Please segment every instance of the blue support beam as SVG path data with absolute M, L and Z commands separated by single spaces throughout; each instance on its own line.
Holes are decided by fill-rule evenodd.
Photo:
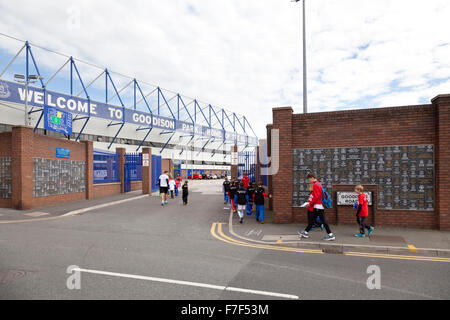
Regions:
M 140 143 L 138 147 L 137 146 L 136 151 L 138 151 L 141 147 L 145 141 L 152 130 L 154 128 L 150 128 L 143 139 Z
M 160 151 L 161 154 L 163 152 L 170 141 L 175 134 L 175 130 L 172 135 L 170 137 L 166 142 Z
M 179 102 L 181 102 L 184 108 L 189 116 L 189 118 L 191 119 L 193 126 L 195 123 L 195 122 L 191 115 L 191 114 L 188 109 L 180 95 L 178 93 Z
M 218 122 L 221 126 L 223 130 L 225 130 L 223 122 L 223 118 L 222 120 L 222 122 L 219 118 L 217 114 L 214 109 L 213 109 L 211 105 L 209 105 L 210 107 L 210 114 L 212 109 L 214 115 L 218 121 Z
M 218 149 L 225 143 L 225 139 L 219 146 L 214 149 L 212 154 L 211 157 L 212 158 L 215 154 L 217 149 Z
M 193 140 L 194 136 L 195 135 L 192 135 L 190 140 L 186 143 L 186 145 L 187 147 L 192 140 Z M 181 149 L 183 150 L 178 154 L 181 155 L 183 153 L 185 149 Z
M 151 116 L 153 120 L 153 112 L 151 110 L 149 103 L 148 103 L 146 98 L 143 93 L 138 82 L 137 82 L 135 78 L 134 82 L 135 80 L 135 85 L 139 91 L 142 97 L 142 98 L 146 105 L 151 115 Z M 136 110 L 136 107 L 135 108 Z
M 175 121 L 176 119 L 176 118 L 173 113 L 163 93 L 159 87 L 158 88 L 158 116 L 160 113 L 160 108 L 159 97 L 161 96 L 163 99 L 172 116 Z
M 201 153 L 199 152 L 203 152 L 206 147 L 206 145 L 207 145 L 211 142 L 214 142 L 215 140 L 214 136 L 213 138 L 210 138 L 208 140 L 203 146 L 197 154 L 197 156 Z M 212 139 L 212 141 L 210 140 Z
M 198 104 L 196 100 L 194 100 L 194 102 L 196 106 L 200 111 L 203 117 L 208 125 L 209 126 L 210 126 L 210 122 L 208 120 L 199 104 Z

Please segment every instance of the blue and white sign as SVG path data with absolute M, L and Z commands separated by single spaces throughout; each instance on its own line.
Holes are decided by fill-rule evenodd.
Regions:
M 76 97 L 65 94 L 47 90 L 45 91 L 41 88 L 33 87 L 29 87 L 28 92 L 28 105 L 36 107 L 48 107 L 71 114 L 77 114 L 83 116 L 89 116 L 101 118 L 113 121 L 124 122 L 139 125 L 182 132 L 189 134 L 201 135 L 229 141 L 248 142 L 249 146 L 257 146 L 257 138 L 239 135 L 235 132 L 229 132 L 221 129 L 217 129 L 178 120 L 145 112 L 86 99 L 81 97 Z M 4 80 L 0 80 L 0 100 L 23 104 L 25 101 L 25 86 L 21 84 Z
M 70 157 L 70 150 L 65 148 L 56 148 L 56 157 L 59 158 L 69 159 Z
M 44 109 L 44 129 L 57 132 L 68 135 L 72 135 L 72 114 L 64 111 L 59 110 L 55 108 L 46 106 Z

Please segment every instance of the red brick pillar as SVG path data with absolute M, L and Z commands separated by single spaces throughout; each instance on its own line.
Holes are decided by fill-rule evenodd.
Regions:
M 151 148 L 142 148 L 142 193 L 145 194 L 150 194 L 152 193 L 151 189 L 152 185 L 152 178 L 151 174 L 152 174 L 151 152 Z
M 273 108 L 273 129 L 279 129 L 279 170 L 272 178 L 273 198 L 274 222 L 277 223 L 290 223 L 293 221 L 292 212 L 292 134 L 292 125 L 293 109 L 290 107 Z M 275 142 L 271 141 L 271 145 Z
M 231 176 L 232 180 L 233 178 L 237 179 L 238 177 L 238 166 L 236 165 L 231 165 Z M 238 152 L 238 148 L 236 145 L 231 148 L 232 155 L 231 153 L 231 158 L 233 158 L 233 152 Z
M 266 152 L 267 158 L 266 160 L 271 157 L 271 129 L 274 127 L 271 124 L 266 126 L 267 134 L 267 141 L 266 148 L 267 148 Z M 270 174 L 267 178 L 267 182 L 268 186 L 267 186 L 269 194 L 273 194 L 273 184 L 272 177 Z M 273 198 L 269 198 L 269 210 L 272 210 L 273 212 Z
M 439 95 L 431 100 L 435 107 L 436 113 L 436 125 L 435 162 L 435 177 L 436 181 L 435 184 L 436 188 L 435 193 L 435 210 L 437 214 L 438 226 L 440 230 L 450 230 L 450 94 Z
M 116 153 L 119 153 L 120 157 L 120 179 L 121 189 L 120 187 L 121 193 L 124 193 L 124 186 L 125 180 L 124 176 L 125 172 L 125 159 L 126 149 L 124 148 L 116 148 Z
M 86 169 L 85 173 L 86 195 L 86 199 L 91 199 L 94 197 L 93 192 L 93 141 L 83 141 L 85 145 L 86 165 L 85 164 Z
M 33 200 L 34 175 L 33 171 L 34 167 L 33 156 L 33 131 L 32 127 L 24 126 L 14 126 L 12 130 L 12 208 L 26 210 L 32 208 Z

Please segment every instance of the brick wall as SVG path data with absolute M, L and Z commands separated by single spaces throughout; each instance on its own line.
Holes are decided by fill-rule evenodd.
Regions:
M 25 126 L 14 126 L 11 132 L 0 133 L 0 157 L 11 157 L 12 194 L 10 198 L 0 198 L 0 207 L 11 207 L 19 209 L 28 209 L 36 207 L 46 206 L 64 202 L 95 198 L 118 194 L 123 192 L 125 149 L 117 148 L 117 152 L 121 154 L 120 169 L 121 181 L 116 183 L 93 184 L 93 141 L 87 141 L 77 142 L 61 138 L 33 133 L 33 128 Z M 34 184 L 34 178 L 35 159 L 46 161 L 51 161 L 55 160 L 76 162 L 84 166 L 80 179 L 85 183 L 83 192 L 75 191 L 68 194 L 66 189 L 60 194 L 55 192 L 45 196 L 37 196 L 33 194 Z M 142 190 L 143 182 L 147 187 L 146 192 L 150 192 L 151 180 L 151 163 L 141 181 L 131 181 L 131 191 Z M 69 160 L 56 158 L 56 148 L 70 149 L 70 156 Z M 166 160 L 167 165 L 171 167 L 171 160 Z M 150 149 L 146 148 L 146 152 L 151 155 Z M 47 182 L 43 181 L 45 187 Z
M 436 167 L 436 198 L 437 200 L 436 207 L 439 213 L 438 223 L 440 230 L 450 230 L 450 94 L 445 95 L 440 95 L 434 98 L 432 102 L 435 107 L 436 113 L 436 153 L 435 157 Z
M 112 183 L 104 183 L 94 184 L 93 187 L 93 198 L 98 198 L 117 194 L 121 193 L 121 183 L 119 182 L 116 182 Z
M 273 108 L 273 124 L 267 126 L 268 143 L 270 151 L 270 129 L 280 129 L 280 166 L 279 173 L 269 178 L 269 187 L 273 195 L 273 207 L 276 223 L 306 222 L 306 209 L 292 207 L 292 150 L 298 148 L 320 148 L 374 146 L 388 146 L 430 144 L 435 145 L 435 211 L 395 210 L 378 210 L 375 204 L 375 224 L 380 225 L 399 226 L 425 228 L 439 228 L 443 230 L 450 230 L 450 110 L 450 95 L 441 95 L 432 100 L 432 104 L 411 106 L 329 112 L 302 114 L 293 114 L 292 107 Z M 351 224 L 355 222 L 353 209 L 349 207 L 338 207 L 339 223 Z M 327 219 L 332 223 L 336 223 L 336 211 L 335 207 L 327 211 Z M 353 190 L 354 186 L 333 185 L 333 191 Z M 366 186 L 367 189 L 376 191 L 376 186 Z M 374 192 L 375 200 L 376 205 L 376 192 Z
M 12 148 L 11 143 L 11 139 L 12 133 L 10 132 L 2 132 L 4 133 L 0 133 L 0 157 L 10 157 L 11 155 L 11 150 Z

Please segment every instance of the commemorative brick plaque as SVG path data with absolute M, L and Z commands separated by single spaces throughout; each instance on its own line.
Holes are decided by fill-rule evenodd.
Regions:
M 310 171 L 315 173 L 331 194 L 333 185 L 378 185 L 377 208 L 391 210 L 434 210 L 434 145 L 410 145 L 404 146 L 353 147 L 349 148 L 293 149 L 293 207 L 301 206 L 308 198 L 309 194 L 306 176 Z

